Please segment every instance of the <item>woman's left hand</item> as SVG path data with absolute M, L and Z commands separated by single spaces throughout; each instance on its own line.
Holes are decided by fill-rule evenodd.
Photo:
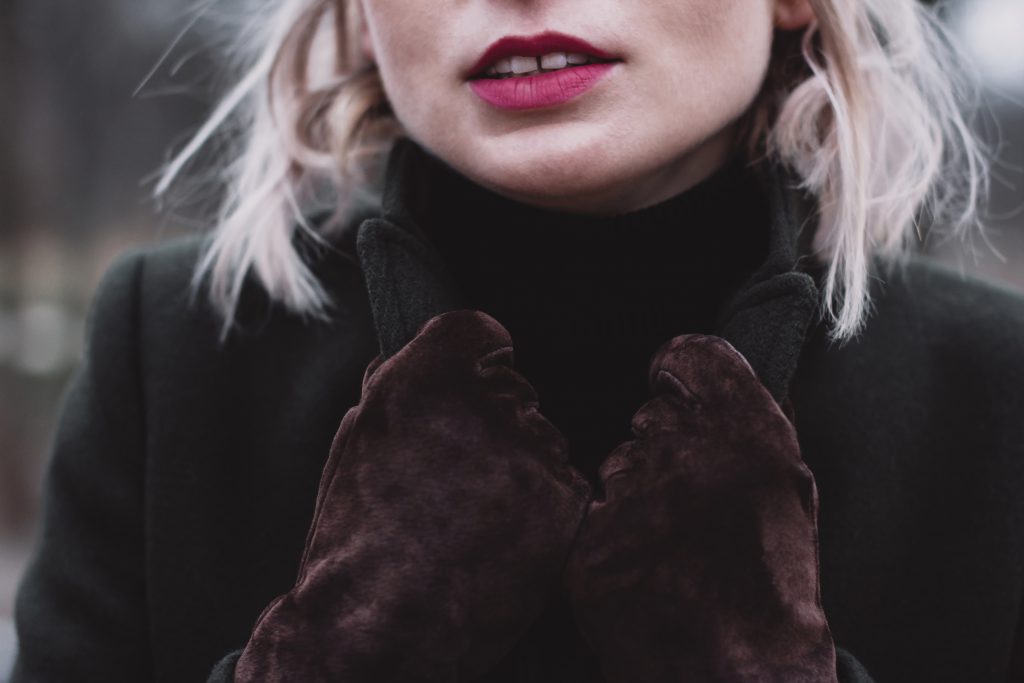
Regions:
M 653 355 L 648 380 L 654 396 L 632 417 L 634 439 L 618 446 L 600 468 L 606 496 L 592 502 L 568 563 L 565 576 L 580 629 L 594 649 L 610 682 L 638 681 L 836 683 L 835 648 L 820 599 L 817 528 L 818 495 L 813 475 L 801 458 L 795 429 L 741 354 L 723 338 L 689 333 L 669 340 Z

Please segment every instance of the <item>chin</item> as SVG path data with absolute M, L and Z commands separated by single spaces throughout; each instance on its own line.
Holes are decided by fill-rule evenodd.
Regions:
M 538 172 L 529 166 L 523 166 L 521 172 L 490 173 L 481 178 L 473 178 L 476 182 L 503 196 L 518 201 L 555 210 L 586 213 L 606 211 L 604 204 L 611 198 L 612 188 L 620 185 L 615 179 L 592 172 L 585 177 L 581 177 L 571 169 Z
M 599 205 L 609 200 L 617 188 L 627 185 L 631 174 L 604 145 L 587 142 L 579 145 L 567 144 L 563 139 L 558 149 L 535 144 L 515 141 L 515 136 L 508 136 L 507 140 L 475 147 L 450 163 L 465 176 L 477 183 L 508 198 L 553 209 L 586 211 L 600 209 Z

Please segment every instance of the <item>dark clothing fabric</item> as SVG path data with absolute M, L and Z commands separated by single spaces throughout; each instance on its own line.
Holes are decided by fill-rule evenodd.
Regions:
M 632 367 L 612 357 L 630 353 L 629 331 L 594 329 L 590 338 L 558 320 L 559 314 L 586 327 L 592 321 L 572 310 L 548 313 L 538 304 L 540 322 L 530 319 L 528 307 L 517 303 L 544 292 L 521 276 L 511 274 L 496 287 L 491 278 L 515 270 L 515 263 L 527 264 L 536 250 L 544 251 L 546 263 L 539 269 L 529 264 L 554 298 L 566 284 L 578 286 L 581 293 L 600 288 L 606 271 L 617 267 L 620 256 L 649 262 L 636 284 L 617 287 L 636 296 L 635 305 L 651 315 L 637 316 L 636 335 L 643 338 L 653 329 L 689 324 L 685 320 L 657 321 L 678 310 L 672 299 L 675 284 L 697 279 L 689 272 L 698 268 L 693 257 L 681 259 L 677 274 L 670 263 L 661 264 L 643 249 L 705 243 L 709 260 L 726 261 L 727 237 L 748 232 L 756 260 L 766 262 L 735 302 L 719 303 L 756 262 L 750 257 L 722 273 L 706 274 L 703 293 L 720 308 L 745 311 L 740 327 L 717 320 L 717 312 L 705 304 L 705 319 L 699 322 L 710 331 L 720 328 L 751 355 L 763 345 L 758 336 L 770 328 L 769 337 L 788 339 L 785 328 L 798 329 L 799 338 L 780 354 L 792 356 L 792 369 L 818 297 L 812 277 L 791 271 L 795 255 L 780 247 L 795 234 L 798 223 L 780 200 L 777 184 L 768 182 L 772 202 L 761 202 L 752 174 L 740 165 L 665 204 L 623 216 L 603 219 L 562 216 L 512 203 L 480 191 L 469 183 L 437 182 L 457 177 L 414 145 L 399 142 L 390 156 L 383 205 L 384 220 L 367 221 L 360 227 L 356 242 L 377 329 L 386 354 L 395 353 L 434 314 L 452 307 L 480 306 L 514 321 L 518 333 L 553 331 L 553 336 L 539 337 L 532 350 L 541 363 L 526 372 L 540 371 L 556 392 L 579 381 L 598 392 L 604 383 L 617 384 L 622 373 L 647 377 L 647 357 Z M 598 653 L 590 650 L 574 623 L 579 621 L 562 594 L 547 604 L 547 611 L 518 642 L 512 653 L 480 679 L 489 683 L 509 681 L 602 681 Z M 614 446 L 633 435 L 627 430 L 601 454 L 580 447 L 579 435 L 589 435 L 587 426 L 619 419 L 629 426 L 632 413 L 651 395 L 645 386 L 628 413 L 616 414 L 617 402 L 576 392 L 595 412 L 582 415 L 572 402 L 563 403 L 575 419 L 568 456 L 576 465 L 596 465 Z M 640 234 L 641 245 L 620 248 L 618 254 L 590 244 L 631 223 Z M 735 201 L 729 190 L 745 195 L 750 205 L 764 203 L 765 209 L 751 216 L 739 216 L 725 204 Z M 469 236 L 467 216 L 484 223 L 497 244 L 508 243 L 506 250 Z M 510 236 L 518 224 L 530 224 L 524 231 L 537 249 L 516 249 Z M 754 226 L 741 229 L 719 228 L 719 219 L 754 220 Z M 599 322 L 627 309 L 631 301 L 609 305 L 611 316 L 602 311 Z M 437 218 L 446 208 L 465 204 L 473 209 L 462 215 L 450 210 L 450 218 Z M 430 199 L 427 207 L 409 200 L 412 187 Z M 444 259 L 422 245 L 431 240 L 443 243 Z M 672 655 L 665 651 L 664 662 L 651 663 L 657 670 L 672 670 Z M 544 236 L 560 227 L 562 218 L 572 238 Z M 581 269 L 579 251 L 593 259 L 596 268 Z M 752 301 L 750 294 L 763 290 L 766 283 L 773 296 Z M 564 249 L 563 268 L 545 252 Z M 762 329 L 755 334 L 740 329 L 755 318 Z M 566 355 L 557 342 L 572 339 L 576 348 Z M 452 267 L 459 273 L 457 284 L 443 275 Z M 652 530 L 665 521 L 644 514 Z M 282 642 L 289 642 L 290 625 L 281 624 Z M 755 562 L 744 569 L 764 577 L 772 570 L 757 571 Z M 699 224 L 704 230 L 682 232 L 679 227 Z M 763 253 L 768 242 L 776 244 L 770 259 Z M 501 291 L 507 283 L 516 294 L 503 297 Z M 737 653 L 720 652 L 721 659 L 738 659 Z M 508 301 L 512 314 L 494 308 Z M 654 305 L 663 300 L 666 308 L 659 315 Z M 651 339 L 653 349 L 668 337 Z M 465 234 L 471 249 L 456 240 Z M 783 629 L 783 618 L 776 616 L 775 627 Z M 780 279 L 764 279 L 778 270 Z M 717 282 L 727 282 L 725 287 L 710 289 Z M 646 284 L 659 275 L 663 283 Z M 763 375 L 767 369 L 759 362 L 757 371 Z M 834 674 L 836 664 L 829 653 L 829 662 Z M 763 321 L 763 314 L 772 312 L 772 320 Z M 475 294 L 469 300 L 459 289 Z M 607 538 L 609 552 L 616 539 Z M 486 253 L 474 255 L 473 246 Z M 663 680 L 641 676 L 638 680 Z M 600 488 L 595 475 L 592 487 Z M 658 631 L 653 621 L 646 626 Z
M 202 300 L 189 304 L 187 285 L 202 242 L 190 238 L 123 254 L 107 272 L 90 310 L 85 357 L 65 396 L 46 481 L 45 518 L 34 558 L 18 591 L 15 619 L 21 648 L 12 681 L 203 681 L 225 655 L 242 647 L 264 606 L 294 585 L 323 465 L 342 416 L 358 399 L 362 372 L 379 348 L 365 283 L 354 249 L 354 229 L 370 211 L 355 211 L 333 249 L 310 259 L 312 267 L 336 303 L 332 322 L 303 321 L 270 301 L 251 278 L 243 292 L 239 329 L 218 347 L 219 320 Z M 802 346 L 790 393 L 803 457 L 815 476 L 820 494 L 819 532 L 822 600 L 837 647 L 840 681 L 905 681 L 1003 683 L 1024 681 L 1019 620 L 1024 579 L 1024 377 L 1024 296 L 975 278 L 964 278 L 920 256 L 904 270 L 870 280 L 876 307 L 861 338 L 841 347 L 827 343 L 827 322 L 815 320 Z M 544 375 L 544 361 L 558 365 L 538 323 L 531 338 L 529 313 L 505 309 L 523 333 L 522 369 Z M 539 622 L 531 644 L 565 656 L 571 623 Z M 698 330 L 700 315 L 665 318 L 665 334 Z M 539 392 L 543 411 L 557 410 L 558 390 L 554 371 Z M 545 679 L 523 670 L 519 680 L 570 680 L 550 671 Z M 230 656 L 217 674 L 230 681 Z M 601 310 L 603 291 L 584 310 Z M 560 413 L 571 430 L 573 410 Z M 636 361 L 622 354 L 623 372 Z M 478 225 L 480 216 L 455 213 Z M 822 270 L 806 267 L 821 283 Z M 745 194 L 736 203 L 759 201 Z
M 429 198 L 413 217 L 439 252 L 472 306 L 488 312 L 507 326 L 515 343 L 516 366 L 538 390 L 543 411 L 569 439 L 575 465 L 593 480 L 601 461 L 616 445 L 630 438 L 630 417 L 650 394 L 645 380 L 647 363 L 660 344 L 683 332 L 712 333 L 724 301 L 767 256 L 769 227 L 767 202 L 743 159 L 738 158 L 696 187 L 645 209 L 614 216 L 586 216 L 536 208 L 486 190 L 429 156 L 419 155 Z

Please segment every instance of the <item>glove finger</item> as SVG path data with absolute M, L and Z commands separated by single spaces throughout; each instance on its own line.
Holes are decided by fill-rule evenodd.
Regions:
M 476 362 L 490 353 L 512 345 L 511 335 L 502 324 L 486 312 L 472 309 L 457 309 L 439 314 L 426 321 L 418 330 L 416 335 L 400 352 L 412 353 L 425 351 L 439 358 L 455 357 Z
M 424 322 L 418 329 L 416 335 L 395 354 L 382 360 L 375 359 L 367 369 L 368 373 L 364 380 L 364 391 L 382 381 L 382 377 L 399 371 L 407 376 L 407 381 L 422 389 L 429 385 L 446 386 L 446 379 L 460 384 L 476 374 L 482 360 L 506 347 L 512 348 L 511 335 L 501 323 L 485 312 L 471 309 L 457 309 L 439 314 Z
M 687 468 L 691 476 L 706 480 L 707 485 L 724 486 L 755 471 L 765 474 L 804 465 L 793 425 L 741 354 L 727 341 L 716 336 L 694 334 L 677 336 L 659 348 L 652 359 L 648 381 L 656 396 L 634 416 L 634 433 L 638 434 L 640 447 L 627 452 L 629 457 L 649 460 L 648 466 L 658 471 Z
M 534 387 L 512 366 L 512 347 L 507 346 L 489 354 L 481 359 L 479 375 L 484 381 L 491 393 L 497 396 L 508 396 L 514 398 L 525 406 L 534 405 L 539 405 L 539 397 Z
M 700 409 L 689 397 L 688 392 L 681 394 L 665 389 L 656 396 L 645 402 L 634 414 L 631 421 L 631 429 L 633 438 L 618 445 L 603 461 L 598 471 L 599 476 L 607 492 L 609 480 L 617 475 L 631 472 L 643 467 L 649 456 L 648 448 L 635 446 L 649 443 L 649 437 L 656 433 L 671 430 L 679 435 L 675 440 L 678 445 L 686 438 L 687 431 L 684 426 L 693 422 L 693 411 Z M 677 385 L 674 380 L 670 380 L 673 388 Z
M 479 374 L 484 383 L 485 397 L 489 400 L 508 400 L 512 408 L 511 418 L 517 421 L 517 428 L 521 427 L 534 435 L 535 445 L 532 452 L 545 458 L 547 462 L 558 467 L 567 466 L 569 461 L 569 445 L 565 435 L 541 412 L 538 393 L 532 384 L 514 368 L 514 352 L 512 346 L 503 346 L 481 358 Z M 570 484 L 570 488 L 579 488 L 569 481 L 575 477 L 563 472 L 563 479 Z
M 760 403 L 782 413 L 771 395 L 758 379 L 753 369 L 743 356 L 726 340 L 712 335 L 686 334 L 672 338 L 656 351 L 649 366 L 648 383 L 652 392 L 668 392 L 678 395 L 690 404 L 698 404 L 701 410 L 728 409 L 738 403 L 746 407 Z
M 380 366 L 384 363 L 386 359 L 384 353 L 378 353 L 368 364 L 364 370 L 361 386 L 364 393 L 371 378 L 378 370 Z
M 645 465 L 643 449 L 635 448 L 636 444 L 634 439 L 623 443 L 616 447 L 602 463 L 598 472 L 604 493 L 602 500 L 607 501 L 619 498 L 635 487 L 638 473 Z

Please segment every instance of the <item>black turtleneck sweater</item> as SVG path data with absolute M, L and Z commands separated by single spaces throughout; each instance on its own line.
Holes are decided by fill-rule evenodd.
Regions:
M 598 465 L 615 446 L 631 437 L 630 420 L 649 395 L 646 379 L 648 363 L 656 348 L 673 336 L 690 332 L 714 333 L 715 316 L 726 299 L 767 256 L 769 227 L 767 204 L 752 173 L 739 156 L 699 184 L 671 198 L 636 211 L 614 215 L 582 215 L 539 208 L 504 197 L 470 181 L 433 156 L 431 174 L 416 220 L 448 265 L 460 289 L 474 306 L 492 315 L 508 329 L 514 342 L 515 366 L 537 389 L 541 410 L 568 438 L 571 461 L 595 482 Z

